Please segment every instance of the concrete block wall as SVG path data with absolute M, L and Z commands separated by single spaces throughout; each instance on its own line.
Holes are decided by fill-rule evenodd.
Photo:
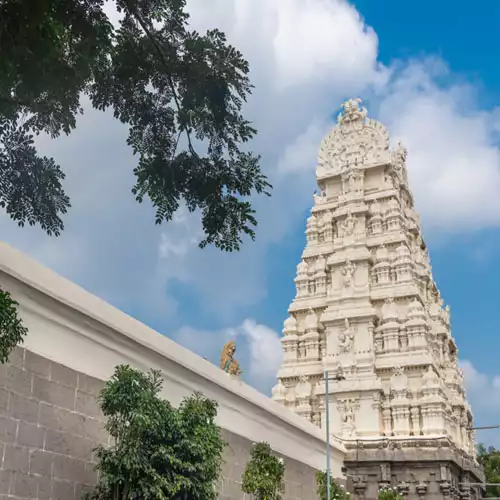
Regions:
M 6 365 L 0 365 L 0 499 L 80 500 L 86 491 L 91 490 L 97 479 L 93 449 L 99 443 L 106 444 L 109 438 L 103 428 L 104 421 L 96 399 L 103 385 L 102 381 L 47 359 L 23 348 L 17 348 Z M 248 459 L 252 443 L 247 439 L 227 431 L 223 431 L 226 446 L 223 471 L 219 486 L 221 500 L 243 499 L 245 495 L 241 491 L 241 476 Z M 311 500 L 316 498 L 315 469 L 283 456 L 285 462 L 286 500 Z
M 68 500 L 79 499 L 98 479 L 94 469 L 93 450 L 98 443 L 107 443 L 108 437 L 103 428 L 103 418 L 95 401 L 103 382 L 59 364 L 52 362 L 25 349 L 17 348 L 6 365 L 0 365 L 0 453 L 2 458 L 0 473 L 0 493 L 1 497 L 48 500 Z

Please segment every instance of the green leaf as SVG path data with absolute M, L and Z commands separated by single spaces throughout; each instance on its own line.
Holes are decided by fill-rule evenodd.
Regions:
M 18 316 L 17 308 L 18 304 L 10 295 L 9 292 L 0 289 L 0 363 L 5 363 L 13 349 L 20 343 L 22 343 L 28 331 L 26 327 L 24 327 L 21 320 Z
M 478 460 L 483 468 L 485 476 L 485 483 L 500 483 L 500 451 L 493 447 L 486 448 L 483 444 L 478 445 Z M 500 486 L 487 486 L 486 491 L 485 498 L 489 498 L 500 497 Z
M 339 485 L 335 482 L 334 478 L 330 477 L 330 500 L 349 500 L 349 495 L 344 488 Z M 320 500 L 327 500 L 327 475 L 326 471 L 318 471 L 316 475 L 317 491 Z
M 284 473 L 285 469 L 283 459 L 277 457 L 272 454 L 272 449 L 268 443 L 262 442 L 253 445 L 251 452 L 251 457 L 245 468 L 242 478 L 242 491 L 252 495 L 257 500 L 281 500 L 281 495 L 284 491 Z

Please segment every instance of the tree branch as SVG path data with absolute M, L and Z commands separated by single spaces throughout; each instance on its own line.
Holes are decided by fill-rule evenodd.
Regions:
M 3 102 L 11 105 L 18 106 L 23 106 L 28 107 L 32 104 L 28 101 L 21 100 L 12 98 L 10 97 L 0 96 L 0 102 Z
M 167 71 L 167 80 L 173 96 L 173 98 L 179 114 L 180 114 L 181 108 L 180 103 L 175 88 L 174 83 L 168 71 L 169 66 L 168 61 L 163 49 L 154 35 L 149 28 L 146 22 L 136 8 L 131 7 L 128 1 L 126 5 L 129 14 L 136 19 L 141 27 L 153 44 L 163 63 Z M 198 156 L 192 145 L 190 134 L 188 128 L 179 121 L 179 126 L 186 134 L 190 152 L 197 157 Z

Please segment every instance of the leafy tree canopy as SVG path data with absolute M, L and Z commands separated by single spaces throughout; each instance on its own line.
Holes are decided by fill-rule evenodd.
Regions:
M 242 477 L 242 490 L 244 493 L 251 494 L 255 500 L 281 500 L 281 495 L 284 491 L 284 473 L 285 469 L 283 459 L 277 457 L 272 454 L 272 450 L 269 444 L 264 442 L 260 442 L 253 445 L 250 459 L 246 466 L 245 470 Z
M 58 235 L 63 228 L 62 216 L 71 205 L 62 187 L 64 174 L 53 159 L 39 156 L 34 146 L 34 136 L 42 132 L 54 137 L 71 132 L 75 127 L 77 115 L 82 112 L 80 97 L 85 94 L 97 110 L 113 109 L 114 117 L 129 127 L 128 143 L 137 157 L 136 183 L 132 191 L 139 203 L 148 196 L 156 210 L 156 223 L 170 220 L 183 200 L 190 211 L 200 210 L 205 235 L 199 246 L 212 244 L 225 251 L 239 250 L 244 233 L 254 239 L 255 216 L 248 197 L 254 193 L 269 193 L 270 187 L 259 166 L 259 157 L 242 148 L 257 132 L 241 113 L 242 105 L 251 91 L 248 63 L 239 51 L 227 44 L 224 34 L 216 29 L 200 34 L 189 29 L 184 0 L 112 0 L 122 19 L 115 29 L 104 10 L 104 0 L 5 0 L 0 3 L 0 165 L 0 205 L 20 226 L 39 224 L 47 233 Z
M 88 498 L 94 500 L 123 500 L 139 498 L 145 500 L 216 500 L 216 484 L 219 476 L 224 445 L 219 428 L 214 421 L 217 411 L 216 403 L 197 394 L 184 400 L 178 409 L 174 408 L 159 396 L 162 384 L 160 373 L 156 371 L 145 374 L 128 366 L 118 366 L 113 376 L 102 391 L 100 397 L 101 408 L 107 420 L 106 428 L 112 439 L 110 447 L 97 447 L 99 481 L 94 491 Z
M 486 483 L 500 483 L 500 451 L 493 447 L 486 448 L 483 444 L 478 445 L 478 459 L 484 470 L 486 481 Z M 485 498 L 489 498 L 500 497 L 500 486 L 487 486 L 486 491 Z

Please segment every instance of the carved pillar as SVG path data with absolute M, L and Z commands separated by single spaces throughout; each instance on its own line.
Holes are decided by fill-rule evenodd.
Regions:
M 408 405 L 407 401 L 402 400 L 397 403 L 393 403 L 392 407 L 393 425 L 393 434 L 396 436 L 406 436 L 410 434 L 409 417 L 410 411 L 409 413 Z
M 318 243 L 318 233 L 317 220 L 314 214 L 310 214 L 312 215 L 308 218 L 306 225 L 306 234 L 307 240 L 309 244 L 314 245 Z
M 367 486 L 366 482 L 362 481 L 356 481 L 353 487 L 356 499 L 360 500 L 364 500 L 365 496 L 365 493 Z
M 398 486 L 398 490 L 401 496 L 406 497 L 409 495 L 409 491 L 410 487 L 409 484 L 403 481 Z
M 426 496 L 428 488 L 427 482 L 421 481 L 416 485 L 416 492 L 419 498 L 422 499 Z
M 384 350 L 383 336 L 382 333 L 378 327 L 375 331 L 374 336 L 374 345 L 375 353 L 379 354 L 383 352 Z
M 387 436 L 391 436 L 392 434 L 392 420 L 391 409 L 390 405 L 388 401 L 385 401 L 382 408 L 382 414 L 384 431 L 384 435 Z
M 416 406 L 414 406 L 410 408 L 411 423 L 412 427 L 412 432 L 414 436 L 419 436 L 422 432 L 420 418 L 420 407 Z
M 459 490 L 459 499 L 462 500 L 470 500 L 471 498 L 471 487 L 469 483 L 469 478 L 467 474 L 464 474 L 461 479 Z
M 448 481 L 444 481 L 440 483 L 440 489 L 444 499 L 450 499 L 451 497 L 451 485 Z

